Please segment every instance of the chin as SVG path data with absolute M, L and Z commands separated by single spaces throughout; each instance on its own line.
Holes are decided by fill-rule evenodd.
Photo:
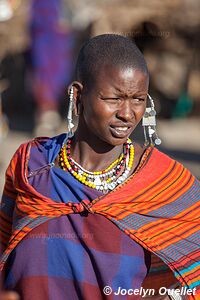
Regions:
M 109 142 L 112 146 L 118 146 L 123 144 L 127 141 L 128 137 L 129 136 L 121 138 L 112 137 Z
M 101 135 L 96 136 L 99 137 L 97 138 L 109 145 L 114 147 L 117 146 L 123 145 L 127 140 L 129 136 L 130 135 L 123 137 L 117 137 L 109 133 L 103 136 Z

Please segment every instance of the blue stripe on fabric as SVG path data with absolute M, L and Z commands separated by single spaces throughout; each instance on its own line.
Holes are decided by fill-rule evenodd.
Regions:
M 165 253 L 165 255 L 167 255 L 169 261 L 171 262 L 175 260 L 177 261 L 190 253 L 198 249 L 199 247 L 200 241 L 200 237 L 199 232 L 195 233 L 194 233 L 189 237 L 191 242 L 189 248 L 188 247 L 188 243 L 187 239 L 185 240 L 181 240 L 172 245 L 169 246 L 164 249 Z M 113 223 L 114 223 L 122 230 L 130 229 L 130 225 L 129 227 L 125 222 L 122 223 L 113 219 L 112 218 Z M 163 252 L 161 251 L 157 251 L 156 254 L 160 257 L 164 256 L 163 255 Z M 173 260 L 171 259 L 173 256 Z M 181 252 L 180 250 L 181 248 Z
M 29 216 L 24 216 L 26 217 L 21 218 L 21 216 L 17 215 L 14 216 L 13 227 L 16 229 L 14 230 L 19 230 L 28 225 L 28 224 L 33 222 L 34 220 L 34 218 L 30 218 Z
M 200 266 L 200 263 L 198 262 L 195 263 L 191 265 L 187 268 L 186 268 L 178 273 L 182 275 L 188 272 L 189 271 L 193 271 L 191 270 L 199 266 Z
M 47 221 L 53 219 L 50 217 L 41 216 L 39 217 L 32 222 L 30 222 L 32 223 L 27 226 L 30 228 L 34 228 L 34 227 L 39 225 Z
M 190 285 L 190 287 L 191 289 L 196 287 L 200 285 L 200 280 L 199 280 L 195 282 Z
M 22 219 L 19 218 L 14 220 L 16 221 L 12 224 L 14 224 L 14 228 L 17 230 L 21 230 L 22 229 L 26 226 L 30 228 L 34 228 L 34 227 L 39 225 L 40 224 L 44 223 L 46 221 L 51 219 L 50 217 L 40 216 L 36 219 L 35 218 L 31 218 L 28 216 L 27 216 Z M 19 221 L 21 222 L 17 224 L 18 221 Z
M 159 217 L 166 218 L 170 218 L 175 216 L 179 213 L 183 211 L 183 208 L 186 209 L 197 202 L 198 202 L 198 194 L 200 198 L 199 185 L 200 187 L 200 183 L 196 180 L 191 188 L 184 194 L 172 203 L 167 204 L 158 209 L 154 210 L 153 210 L 149 213 L 145 215 L 141 214 L 141 215 L 136 213 L 131 216 L 128 216 L 121 220 L 126 224 L 126 229 L 130 228 L 134 226 L 134 229 L 138 229 L 149 223 L 152 223 L 157 221 Z
M 185 287 L 192 289 L 200 285 L 200 280 L 199 280 L 197 281 L 196 281 L 188 286 L 182 286 Z M 180 276 L 180 274 L 176 272 L 174 272 L 174 274 L 176 277 Z
M 176 200 L 172 203 L 167 204 L 156 210 L 153 212 L 156 212 L 156 217 L 165 217 L 165 213 L 166 215 L 166 217 L 172 217 L 179 213 L 183 211 L 183 209 L 186 209 L 190 207 L 199 201 L 200 191 L 200 186 L 199 182 L 196 181 L 189 190 L 182 195 Z
M 169 246 L 164 249 L 165 254 L 168 256 L 169 260 L 172 260 L 169 258 L 173 257 L 173 260 L 177 261 L 190 253 L 194 251 L 199 249 L 200 239 L 200 237 L 199 232 L 193 234 L 189 237 L 191 242 L 190 243 L 188 248 L 188 241 L 186 237 L 186 241 L 184 240 L 179 241 L 174 244 Z M 157 254 L 162 253 L 162 251 L 158 251 Z M 181 248 L 181 252 L 180 250 Z

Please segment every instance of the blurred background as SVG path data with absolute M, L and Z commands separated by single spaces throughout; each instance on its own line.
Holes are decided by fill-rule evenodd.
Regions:
M 150 94 L 155 100 L 156 108 L 158 116 L 157 129 L 162 142 L 161 150 L 180 161 L 194 173 L 200 179 L 200 38 L 200 0 L 153 0 L 149 1 L 141 0 L 28 0 L 0 0 L 0 194 L 2 191 L 5 169 L 14 152 L 20 144 L 37 135 L 44 136 L 51 136 L 66 131 L 67 99 L 66 94 L 67 86 L 73 78 L 76 58 L 82 43 L 92 36 L 104 33 L 116 33 L 124 35 L 134 40 L 146 58 L 150 73 Z M 141 126 L 133 136 L 142 143 L 143 137 Z

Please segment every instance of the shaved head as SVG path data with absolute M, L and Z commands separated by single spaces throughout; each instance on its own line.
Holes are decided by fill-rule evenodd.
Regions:
M 113 66 L 123 68 L 132 68 L 141 70 L 144 73 L 148 75 L 148 71 L 146 63 L 144 58 L 142 54 L 134 42 L 128 38 L 120 35 L 114 34 L 104 34 L 92 38 L 87 41 L 80 50 L 77 62 L 76 69 L 76 79 L 84 85 L 88 87 L 94 83 L 102 66 L 106 67 Z

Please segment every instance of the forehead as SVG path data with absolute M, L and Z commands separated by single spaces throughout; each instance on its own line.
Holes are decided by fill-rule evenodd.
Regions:
M 137 68 L 131 67 L 127 67 L 108 65 L 104 65 L 106 66 L 102 66 L 102 67 L 96 75 L 94 79 L 94 84 L 95 88 L 100 89 L 115 89 L 119 90 L 128 89 L 134 89 L 147 90 L 148 88 L 149 80 L 149 76 L 141 70 Z

